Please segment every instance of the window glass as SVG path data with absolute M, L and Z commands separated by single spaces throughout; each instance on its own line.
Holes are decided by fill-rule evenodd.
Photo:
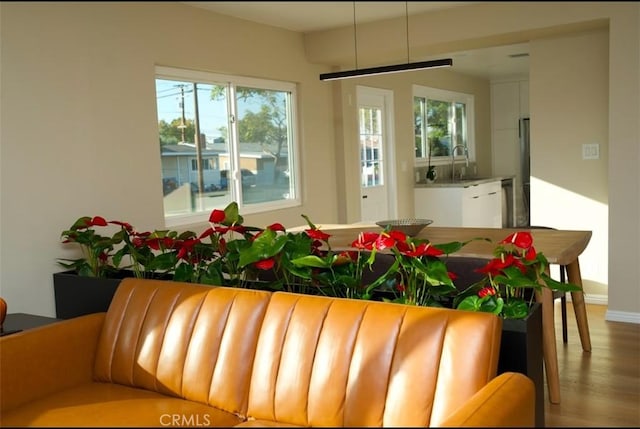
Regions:
M 223 209 L 232 201 L 236 201 L 245 214 L 298 204 L 295 153 L 295 129 L 293 119 L 295 88 L 292 84 L 218 75 L 159 67 L 156 76 L 157 108 L 165 218 L 168 224 L 176 225 L 205 219 L 214 208 Z
M 455 156 L 463 155 L 471 157 L 473 153 L 473 119 L 473 96 L 454 92 L 419 86 L 414 86 L 414 108 L 415 154 L 417 163 L 429 159 L 431 164 L 437 164 L 439 159 L 450 159 L 453 149 L 456 148 Z

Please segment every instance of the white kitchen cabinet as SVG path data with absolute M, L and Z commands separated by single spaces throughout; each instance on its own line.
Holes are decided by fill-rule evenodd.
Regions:
M 473 182 L 454 184 L 443 186 L 434 185 L 414 188 L 415 206 L 415 218 L 434 220 L 432 226 L 453 227 L 502 227 L 502 192 L 501 179 L 489 182 L 479 183 Z

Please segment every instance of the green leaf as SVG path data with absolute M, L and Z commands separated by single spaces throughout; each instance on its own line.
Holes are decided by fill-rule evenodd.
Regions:
M 239 209 L 236 201 L 232 201 L 224 210 L 225 214 L 225 220 L 223 224 L 227 226 L 236 225 L 242 225 L 243 221 L 243 217 L 239 213 Z
M 528 315 L 529 311 L 529 307 L 527 303 L 523 300 L 519 299 L 513 299 L 513 298 L 504 304 L 503 313 L 504 318 L 516 319 L 520 319 L 524 318 Z
M 154 271 L 156 270 L 165 271 L 173 269 L 177 263 L 177 256 L 175 252 L 169 252 L 167 253 L 163 253 L 156 256 L 149 263 L 145 268 L 148 271 Z
M 582 288 L 574 284 L 570 283 L 566 283 L 560 282 L 552 278 L 545 273 L 541 273 L 540 277 L 549 288 L 555 291 L 573 292 L 577 292 L 582 291 Z
M 249 248 L 245 249 L 240 253 L 239 264 L 240 267 L 244 267 L 255 262 L 273 257 L 282 251 L 288 240 L 287 235 L 278 235 L 276 232 L 266 228 L 263 233 L 256 237 Z
M 456 308 L 460 310 L 473 311 L 480 311 L 480 305 L 481 307 L 480 298 L 476 295 L 471 295 L 473 296 L 468 296 L 459 302 Z
M 315 255 L 308 255 L 303 257 L 291 260 L 291 263 L 297 266 L 302 267 L 307 267 L 326 268 L 331 267 L 331 262 L 319 257 Z
M 499 315 L 502 310 L 504 303 L 502 298 L 495 298 L 495 296 L 486 296 L 481 298 L 476 295 L 465 297 L 456 308 L 460 310 L 473 311 L 487 312 Z
M 305 219 L 307 223 L 310 228 L 316 230 L 314 229 L 318 229 L 317 228 L 311 221 L 307 215 L 303 214 L 301 216 Z
M 90 222 L 92 218 L 88 216 L 83 216 L 76 220 L 72 226 L 71 227 L 71 231 L 74 231 L 80 228 L 85 228 L 88 222 Z
M 192 282 L 192 278 L 194 270 L 192 264 L 183 263 L 176 267 L 173 280 L 175 281 L 188 282 Z

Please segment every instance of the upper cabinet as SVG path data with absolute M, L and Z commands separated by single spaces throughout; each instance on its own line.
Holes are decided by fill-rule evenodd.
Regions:
M 522 165 L 519 130 L 519 119 L 529 117 L 529 80 L 510 80 L 508 81 L 495 81 L 491 83 L 491 123 L 492 145 L 492 167 L 494 175 L 515 175 L 515 211 L 518 218 L 522 218 L 527 210 L 524 206 L 522 194 Z
M 511 81 L 497 81 L 491 83 L 491 119 L 492 141 L 492 165 L 493 173 L 497 175 L 519 175 L 521 162 L 520 157 L 519 128 L 519 118 L 529 117 L 529 86 L 527 80 L 515 80 Z

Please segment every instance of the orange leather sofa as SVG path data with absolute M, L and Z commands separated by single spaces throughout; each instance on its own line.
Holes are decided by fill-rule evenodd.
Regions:
M 534 387 L 532 381 L 518 372 L 496 375 L 502 320 L 490 314 L 385 303 L 150 280 L 124 279 L 118 289 L 108 312 L 78 317 L 0 338 L 0 421 L 3 426 L 225 426 L 404 426 L 534 426 Z

